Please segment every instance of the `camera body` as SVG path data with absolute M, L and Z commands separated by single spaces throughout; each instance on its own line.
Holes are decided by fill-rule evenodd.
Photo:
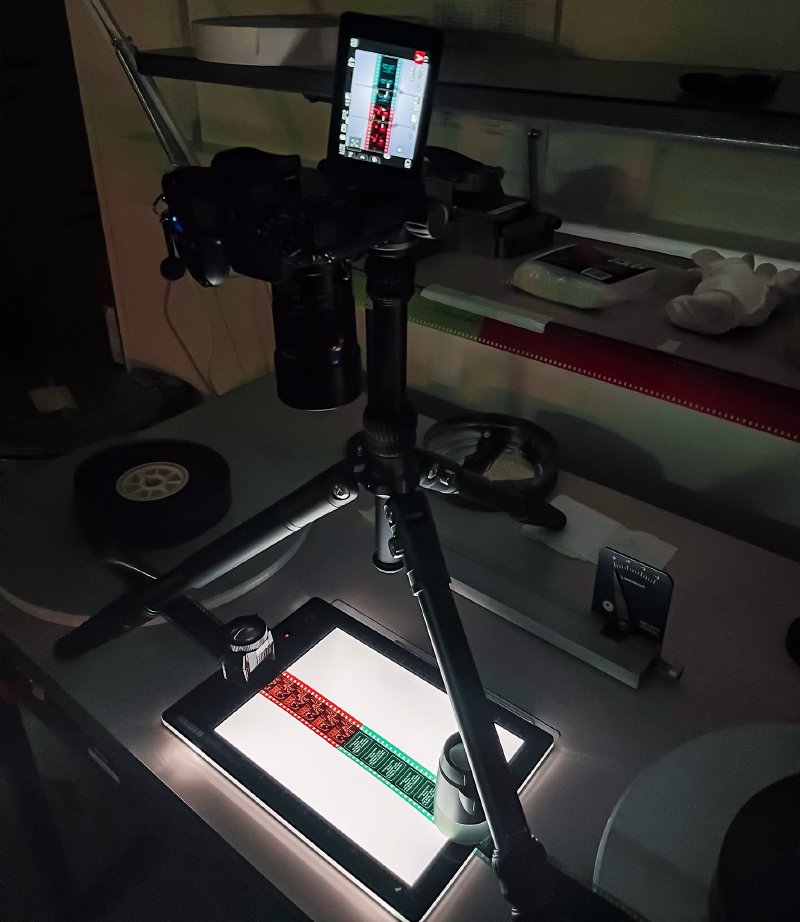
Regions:
M 230 270 L 276 284 L 289 281 L 296 270 L 321 253 L 343 259 L 383 241 L 425 204 L 420 182 L 427 132 L 442 43 L 441 32 L 424 26 L 362 14 L 346 13 L 341 17 L 328 138 L 328 154 L 317 170 L 303 169 L 298 155 L 280 155 L 249 148 L 236 148 L 216 154 L 209 167 L 181 167 L 162 177 L 162 197 L 168 207 L 161 219 L 176 251 L 192 276 L 204 287 L 220 285 Z
M 420 177 L 442 41 L 439 31 L 405 22 L 346 12 L 341 18 L 327 157 L 316 170 L 302 168 L 298 155 L 279 155 L 248 148 L 236 148 L 216 154 L 209 167 L 181 167 L 163 177 L 161 220 L 170 253 L 161 270 L 169 278 L 178 278 L 184 268 L 204 287 L 220 286 L 231 271 L 273 284 L 273 317 L 276 340 L 275 366 L 279 397 L 293 407 L 322 410 L 353 400 L 361 391 L 360 351 L 357 344 L 349 262 L 352 257 L 401 235 L 407 220 L 425 211 L 424 190 Z

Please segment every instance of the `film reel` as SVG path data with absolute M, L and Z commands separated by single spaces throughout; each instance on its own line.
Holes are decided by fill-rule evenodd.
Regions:
M 231 507 L 231 483 L 229 466 L 220 454 L 205 445 L 181 440 L 142 440 L 109 447 L 83 460 L 76 469 L 73 481 L 73 510 L 80 525 L 91 533 L 105 533 L 136 550 L 157 549 L 183 543 L 199 536 L 219 522 Z

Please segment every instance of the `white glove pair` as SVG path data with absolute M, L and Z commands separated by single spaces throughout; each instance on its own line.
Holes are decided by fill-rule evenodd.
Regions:
M 694 254 L 693 259 L 703 272 L 702 278 L 692 294 L 675 297 L 666 305 L 667 318 L 677 326 L 701 333 L 719 335 L 741 326 L 753 327 L 764 323 L 776 307 L 800 296 L 800 272 L 793 269 L 777 270 L 772 263 L 762 263 L 755 267 L 753 255 L 726 258 L 714 250 L 702 249 Z

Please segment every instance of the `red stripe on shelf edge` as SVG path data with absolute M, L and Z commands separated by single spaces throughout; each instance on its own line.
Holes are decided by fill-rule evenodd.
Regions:
M 590 334 L 553 323 L 548 324 L 544 333 L 536 333 L 487 317 L 482 323 L 478 341 L 484 344 L 689 408 L 794 441 L 800 441 L 800 391 L 689 361 L 675 356 Z

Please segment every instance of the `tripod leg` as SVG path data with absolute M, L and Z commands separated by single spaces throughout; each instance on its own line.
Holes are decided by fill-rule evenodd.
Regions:
M 543 847 L 530 833 L 511 774 L 502 751 L 476 666 L 449 586 L 450 580 L 426 497 L 419 491 L 391 496 L 386 503 L 386 515 L 394 533 L 394 550 L 403 557 L 413 594 L 417 597 L 458 726 L 495 845 L 493 864 L 517 919 L 541 920 L 554 918 L 551 870 Z
M 357 497 L 359 486 L 350 463 L 345 461 L 332 466 L 265 510 L 237 526 L 147 585 L 130 591 L 108 604 L 93 616 L 56 642 L 54 652 L 59 659 L 71 659 L 146 622 L 189 589 L 201 587 L 309 524 L 351 502 Z

